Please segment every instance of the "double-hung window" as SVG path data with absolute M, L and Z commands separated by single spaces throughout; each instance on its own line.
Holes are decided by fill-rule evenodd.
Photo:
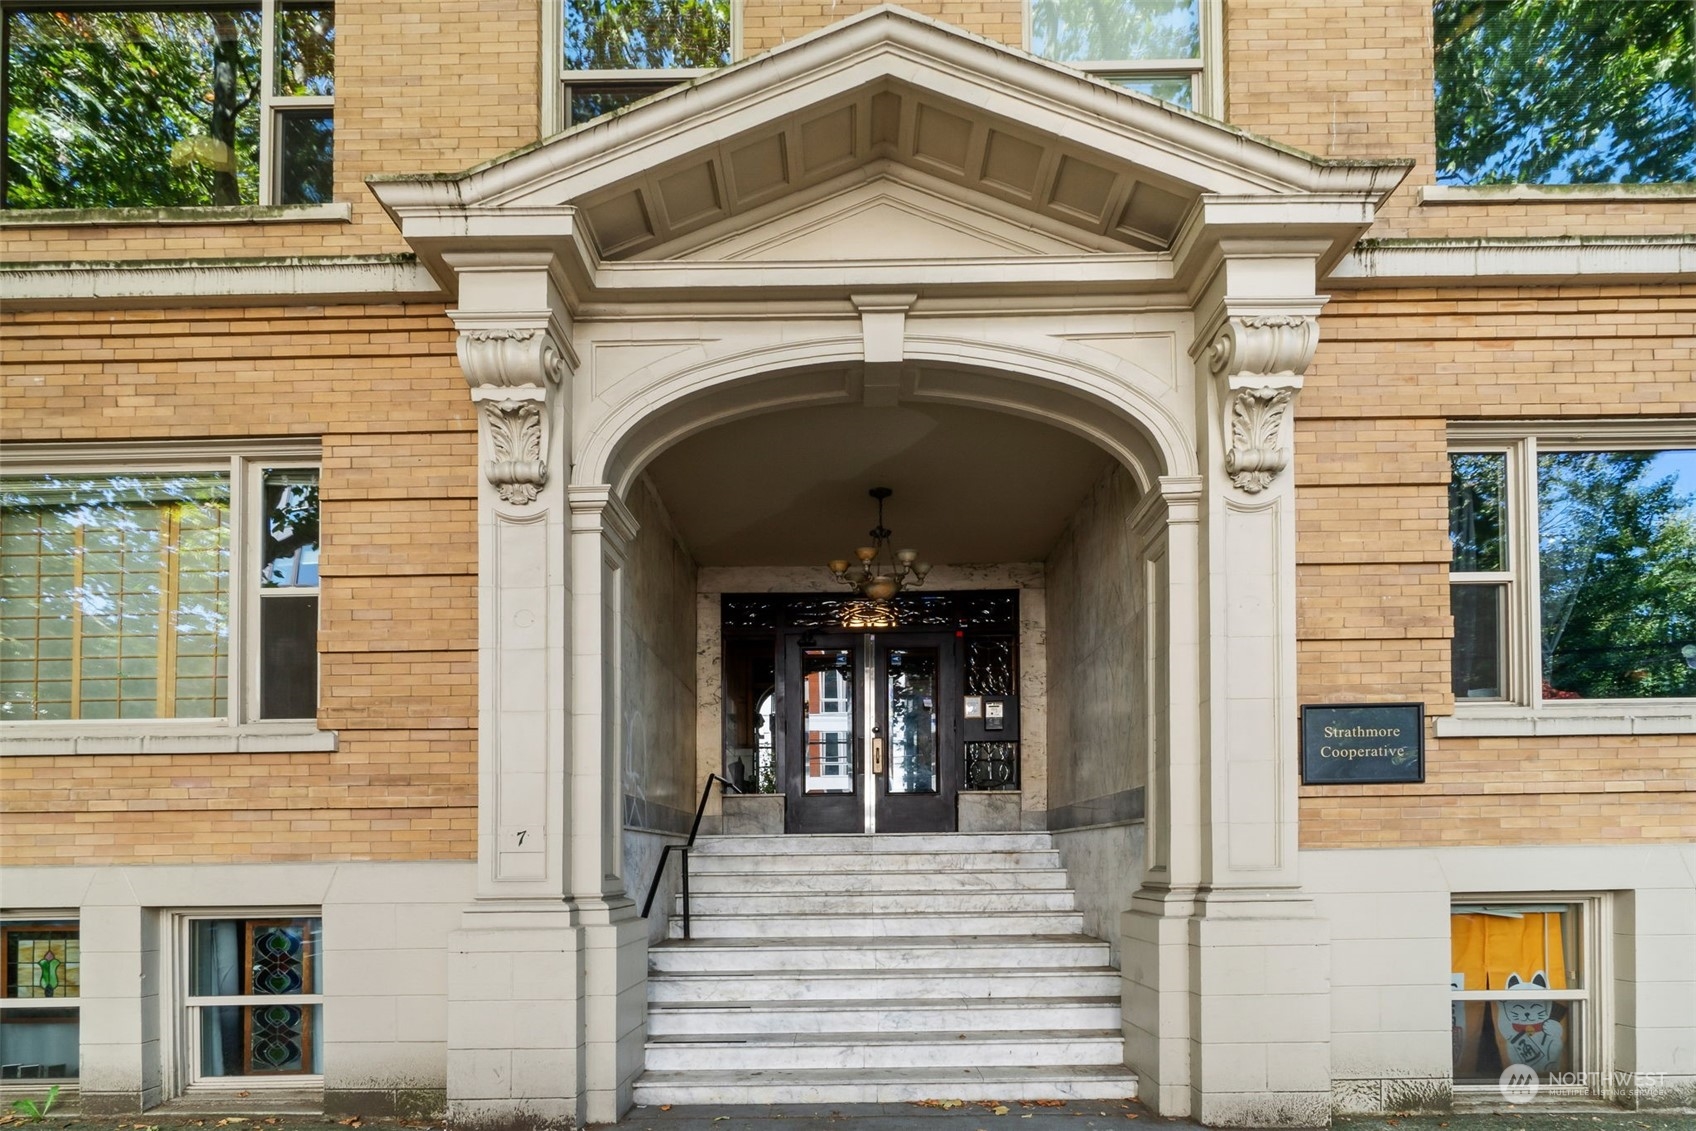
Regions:
M 317 0 L 142 3 L 0 0 L 4 32 L 5 208 L 36 209 L 320 204 L 332 200 L 335 8 Z
M 1696 181 L 1696 0 L 1436 0 L 1434 7 L 1434 83 L 1437 178 L 1442 185 L 1662 183 Z
M 282 720 L 310 720 L 316 715 L 319 515 L 316 446 L 225 449 L 137 447 L 121 464 L 90 459 L 73 449 L 14 451 L 0 472 L 0 719 L 15 737 L 115 727 L 124 735 Z
M 0 920 L 0 1086 L 19 1081 L 70 1081 L 79 1076 L 80 983 L 81 975 L 79 926 L 75 919 L 32 918 Z
M 730 62 L 733 48 L 732 0 L 643 0 L 637 3 L 609 3 L 604 0 L 563 0 L 562 127 L 590 120 Z
M 1452 679 L 1458 717 L 1471 706 L 1502 705 L 1539 710 L 1633 710 L 1644 701 L 1696 701 L 1696 428 L 1686 422 L 1611 428 L 1553 423 L 1541 427 L 1459 428 L 1451 431 L 1450 536 L 1451 545 Z
M 1193 110 L 1218 114 L 1220 101 L 1218 66 L 1210 74 L 1205 60 L 1220 58 L 1221 0 L 1030 0 L 1028 8 L 1030 50 L 1036 55 L 1067 64 L 1115 84 Z
M 1607 1028 L 1596 992 L 1603 963 L 1605 902 L 1597 897 L 1547 902 L 1523 896 L 1501 898 L 1457 896 L 1451 906 L 1451 1013 L 1454 1084 L 1487 1089 L 1493 1098 L 1514 1079 L 1507 1072 L 1515 1067 L 1535 1073 L 1539 1086 L 1580 1093 L 1605 1090 L 1611 1082 L 1604 1054 Z
M 178 1053 L 183 1059 L 182 1083 L 251 1087 L 270 1081 L 299 1085 L 304 1077 L 322 1077 L 323 1020 L 321 919 L 314 914 L 264 914 L 240 918 L 182 917 L 180 938 L 186 945 L 184 1008 L 187 1014 Z

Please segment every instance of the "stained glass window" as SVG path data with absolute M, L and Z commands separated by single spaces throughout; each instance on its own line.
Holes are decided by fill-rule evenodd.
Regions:
M 192 926 L 192 995 L 189 1000 L 199 1051 L 199 1072 L 202 1077 L 305 1075 L 321 1073 L 320 919 L 313 918 L 258 918 L 241 920 L 195 920 Z
M 80 938 L 77 923 L 66 921 L 19 921 L 0 924 L 0 1081 L 74 1079 L 78 1074 L 80 1015 Z

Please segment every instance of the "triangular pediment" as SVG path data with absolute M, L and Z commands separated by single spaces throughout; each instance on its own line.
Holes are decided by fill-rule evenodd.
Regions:
M 901 8 L 884 5 L 460 175 L 372 179 L 373 190 L 427 262 L 481 232 L 505 247 L 521 242 L 526 232 L 563 240 L 597 262 L 733 260 L 798 263 L 829 259 L 985 259 L 1109 252 L 1162 255 L 1173 250 L 1204 202 L 1291 198 L 1361 203 L 1362 217 L 1406 175 L 1408 163 L 1322 160 L 969 34 Z
M 922 184 L 925 178 L 894 165 L 883 174 L 842 189 L 826 184 L 827 192 L 794 194 L 759 214 L 733 218 L 662 245 L 637 259 L 663 258 L 685 261 L 728 261 L 786 263 L 864 261 L 988 259 L 1030 256 L 1075 255 L 1111 248 L 1110 242 L 1055 222 L 1047 222 L 991 199 L 951 193 L 945 184 Z

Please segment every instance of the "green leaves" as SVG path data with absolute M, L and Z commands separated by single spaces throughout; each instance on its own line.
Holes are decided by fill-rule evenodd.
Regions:
M 1439 0 L 1434 5 L 1435 85 L 1438 180 L 1445 184 L 1542 183 L 1654 183 L 1696 180 L 1696 2 L 1679 0 Z

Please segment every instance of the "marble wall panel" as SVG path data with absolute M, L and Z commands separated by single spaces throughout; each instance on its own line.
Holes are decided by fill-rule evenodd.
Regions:
M 1139 496 L 1129 474 L 1117 466 L 1099 480 L 1071 520 L 1047 563 L 1047 808 L 1051 811 L 1146 785 L 1145 725 L 1140 717 L 1147 699 L 1144 679 L 1145 600 L 1133 534 L 1128 521 Z

